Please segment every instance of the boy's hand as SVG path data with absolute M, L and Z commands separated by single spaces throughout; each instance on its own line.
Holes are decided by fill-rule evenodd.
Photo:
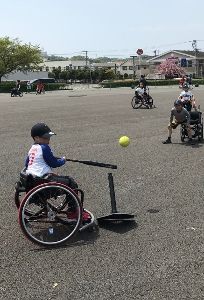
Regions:
M 66 157 L 64 157 L 66 156 L 62 157 L 65 161 L 66 163 Z

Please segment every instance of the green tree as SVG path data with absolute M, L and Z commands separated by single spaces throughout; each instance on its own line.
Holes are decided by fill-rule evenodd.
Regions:
M 161 73 L 159 74 L 164 74 L 166 79 L 171 79 L 175 77 L 180 77 L 184 75 L 185 75 L 185 73 L 184 69 L 179 66 L 178 63 L 178 59 L 176 58 L 168 58 L 160 64 L 157 69 L 157 72 Z
M 85 61 L 86 60 L 85 56 L 79 55 L 71 57 L 71 60 L 74 61 Z
M 104 79 L 114 79 L 115 77 L 114 71 L 110 69 L 106 69 L 105 72 L 105 76 L 106 78 Z
M 21 44 L 21 42 L 17 39 L 12 40 L 8 37 L 3 37 L 5 38 L 0 38 L 0 81 L 1 83 L 1 78 L 7 74 L 16 71 L 24 71 L 35 70 L 39 69 L 39 68 L 38 64 L 42 62 L 42 58 L 41 51 L 39 47 L 40 46 L 34 46 L 30 44 Z

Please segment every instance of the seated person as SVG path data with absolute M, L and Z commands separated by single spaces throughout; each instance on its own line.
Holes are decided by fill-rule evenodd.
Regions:
M 170 144 L 171 142 L 172 129 L 176 129 L 178 125 L 182 124 L 186 124 L 187 130 L 188 131 L 189 143 L 192 143 L 192 131 L 190 125 L 190 115 L 188 111 L 184 108 L 181 100 L 177 99 L 174 103 L 174 108 L 171 109 L 170 120 L 170 122 L 168 126 L 168 130 L 169 134 L 167 140 L 162 143 L 165 144 Z
M 61 176 L 53 173 L 52 168 L 56 168 L 62 166 L 67 162 L 65 157 L 60 158 L 56 158 L 53 154 L 51 149 L 49 145 L 51 136 L 55 135 L 47 125 L 43 123 L 37 123 L 32 127 L 31 132 L 31 137 L 33 138 L 34 142 L 29 151 L 25 162 L 26 174 L 30 174 L 35 177 L 57 182 L 64 184 L 68 186 L 73 190 L 78 188 L 77 184 L 73 178 L 69 176 Z M 67 217 L 72 219 L 76 218 L 77 214 L 75 207 L 71 207 L 67 213 Z M 90 219 L 90 215 L 84 211 L 83 214 L 83 221 Z
M 190 90 L 189 92 L 189 86 L 188 84 L 184 84 L 183 86 L 183 90 L 180 94 L 178 99 L 180 99 L 182 101 L 184 109 L 185 107 L 187 111 L 191 111 L 191 110 L 193 106 L 194 110 L 197 110 L 196 103 L 195 105 L 195 100 L 194 96 Z
M 21 92 L 20 91 L 21 87 L 20 80 L 18 80 L 17 79 L 15 88 L 12 89 L 13 94 L 15 95 L 19 95 Z
M 146 95 L 146 94 L 143 82 L 141 82 L 140 81 L 139 86 L 136 87 L 135 92 L 135 96 L 140 100 L 144 100 L 144 95 Z
M 182 76 L 182 77 L 179 82 L 179 88 L 183 89 L 183 86 L 186 84 L 188 84 L 187 77 L 188 76 Z

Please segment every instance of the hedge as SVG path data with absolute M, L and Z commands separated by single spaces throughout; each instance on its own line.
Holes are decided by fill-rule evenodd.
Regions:
M 11 89 L 15 87 L 16 86 L 16 82 L 1 82 L 0 85 L 0 93 L 10 93 Z M 51 91 L 56 90 L 65 89 L 66 84 L 62 83 L 47 83 L 49 84 L 44 84 L 45 88 L 45 91 Z M 27 87 L 25 83 L 21 83 L 21 91 L 25 92 L 27 91 Z M 31 92 L 36 90 L 36 85 L 35 83 L 32 87 Z
M 104 88 L 110 88 L 125 87 L 129 87 L 133 88 L 137 85 L 139 81 L 129 80 L 119 80 L 111 81 L 111 80 L 109 81 L 100 83 L 100 85 Z M 179 83 L 179 81 L 174 79 L 170 80 L 172 79 L 167 80 L 163 79 L 164 80 L 147 80 L 148 87 L 149 86 L 165 86 L 178 85 Z M 197 84 L 199 85 L 203 85 L 204 83 L 204 79 L 193 79 L 193 85 Z

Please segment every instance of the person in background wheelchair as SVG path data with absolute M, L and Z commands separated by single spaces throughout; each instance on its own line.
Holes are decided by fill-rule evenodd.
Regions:
M 193 138 L 198 137 L 198 139 L 200 142 L 203 138 L 203 131 L 202 116 L 202 112 L 199 111 L 200 106 L 197 108 L 194 95 L 193 95 L 191 91 L 189 91 L 189 86 L 190 85 L 186 84 L 183 86 L 183 90 L 180 95 L 179 98 L 182 102 L 184 108 L 189 112 L 190 116 L 190 124 Z M 184 125 L 181 129 L 181 141 L 184 141 L 188 134 L 186 129 Z M 194 111 L 191 110 L 194 109 Z
M 139 86 L 138 85 L 135 89 L 135 95 L 138 99 L 143 100 L 144 96 L 145 90 L 143 82 L 141 82 L 140 81 Z
M 177 99 L 174 103 L 174 108 L 171 109 L 170 120 L 170 122 L 168 126 L 168 130 L 169 134 L 167 140 L 163 141 L 163 144 L 171 144 L 171 141 L 172 129 L 176 129 L 178 125 L 183 125 L 184 123 L 187 130 L 189 141 L 189 143 L 192 143 L 192 132 L 190 124 L 190 115 L 188 111 L 183 107 L 183 104 L 181 100 Z
M 140 100 L 144 105 L 148 106 L 152 106 L 153 102 L 152 99 L 147 92 L 147 87 L 145 86 L 144 88 L 144 83 L 142 81 L 138 84 L 140 85 L 136 87 L 135 91 L 135 95 L 139 101 Z
M 11 93 L 11 97 L 18 96 L 22 97 L 23 95 L 23 93 L 19 90 L 21 89 L 21 85 L 20 80 L 17 80 L 16 85 L 16 87 L 14 88 L 12 88 Z
M 196 104 L 195 102 L 195 98 L 192 92 L 190 91 L 189 90 L 189 86 L 187 83 L 183 85 L 183 90 L 180 94 L 178 98 L 179 99 L 182 101 L 183 105 L 183 106 L 186 110 L 190 112 L 192 109 L 193 108 L 196 112 L 197 110 Z
M 52 136 L 56 134 L 44 123 L 37 123 L 32 127 L 31 132 L 31 137 L 33 138 L 34 142 L 29 151 L 25 163 L 25 174 L 30 176 L 35 181 L 39 182 L 39 179 L 45 180 L 49 182 L 56 182 L 61 183 L 69 187 L 75 191 L 78 187 L 78 185 L 72 177 L 68 176 L 61 176 L 53 173 L 52 168 L 56 168 L 62 166 L 67 162 L 65 157 L 60 158 L 56 158 L 53 154 L 51 149 L 49 145 L 51 135 Z M 77 217 L 77 213 L 75 207 L 71 205 L 68 212 L 67 211 L 67 216 L 69 219 L 73 219 Z M 87 221 L 90 219 L 90 215 L 84 210 L 82 215 L 83 221 Z

